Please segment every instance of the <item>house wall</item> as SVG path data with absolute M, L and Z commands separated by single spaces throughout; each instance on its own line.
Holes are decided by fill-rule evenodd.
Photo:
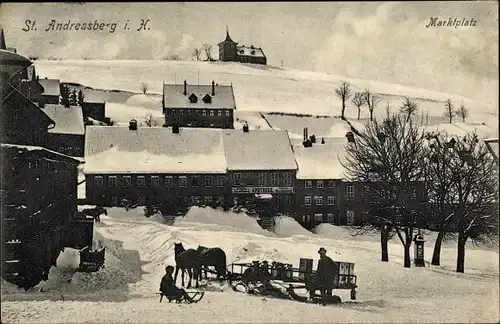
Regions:
M 265 57 L 258 57 L 246 56 L 238 55 L 238 59 L 237 60 L 242 63 L 262 64 L 265 65 L 267 64 L 267 58 Z
M 116 206 L 120 204 L 121 199 L 126 199 L 130 201 L 136 201 L 141 205 L 162 203 L 167 204 L 177 197 L 181 199 L 184 204 L 190 205 L 198 205 L 194 202 L 192 197 L 199 198 L 200 203 L 209 203 L 204 197 L 211 197 L 212 201 L 219 199 L 229 200 L 229 186 L 227 182 L 227 176 L 224 174 L 163 174 L 86 174 L 86 196 L 89 203 L 107 206 Z M 145 184 L 144 187 L 138 183 L 139 178 L 144 176 Z M 206 185 L 206 178 L 211 178 L 212 182 L 211 186 Z M 102 186 L 97 183 L 96 177 L 102 177 Z M 182 186 L 182 177 L 186 177 L 186 186 Z M 169 181 L 166 177 L 171 177 L 173 186 L 169 186 Z M 158 186 L 154 182 L 153 177 L 158 177 Z M 218 177 L 224 179 L 224 183 L 217 182 Z M 130 185 L 128 185 L 128 181 L 126 177 L 130 177 Z M 114 186 L 113 179 L 116 179 L 116 186 Z M 197 186 L 195 179 L 198 179 Z
M 229 184 L 230 182 L 233 203 L 240 202 L 246 200 L 254 201 L 256 192 L 264 194 L 270 193 L 274 196 L 272 202 L 280 213 L 289 213 L 293 211 L 295 203 L 293 198 L 296 178 L 296 170 L 247 170 L 234 170 L 228 172 Z M 277 178 L 277 182 L 271 182 L 274 173 Z M 259 177 L 265 178 L 265 183 L 259 183 Z M 285 182 L 288 176 L 289 182 Z
M 219 45 L 219 60 L 222 61 L 237 61 L 236 47 L 236 43 L 226 42 L 224 42 Z
M 82 157 L 84 156 L 85 135 L 62 134 L 50 133 L 47 136 L 46 147 L 54 151 L 71 156 Z
M 104 122 L 105 116 L 105 103 L 88 102 L 84 102 L 82 105 L 83 116 L 92 118 L 96 120 Z
M 41 96 L 44 101 L 45 104 L 59 104 L 59 96 L 43 95 Z
M 181 127 L 202 127 L 213 128 L 234 129 L 234 114 L 233 109 L 203 109 L 181 108 L 169 108 L 165 110 L 165 120 L 166 126 L 171 126 L 178 122 Z

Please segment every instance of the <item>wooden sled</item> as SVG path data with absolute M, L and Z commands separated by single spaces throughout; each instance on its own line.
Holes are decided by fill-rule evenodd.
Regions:
M 187 293 L 190 297 L 193 300 L 190 302 L 181 295 L 177 296 L 168 296 L 160 292 L 161 293 L 155 293 L 160 295 L 160 299 L 159 302 L 161 303 L 163 299 L 163 297 L 166 297 L 170 304 L 175 299 L 176 303 L 180 303 L 184 301 L 190 303 L 197 303 L 203 299 L 205 291 L 198 291 L 196 292 L 187 292 Z M 195 297 L 200 296 L 197 298 Z

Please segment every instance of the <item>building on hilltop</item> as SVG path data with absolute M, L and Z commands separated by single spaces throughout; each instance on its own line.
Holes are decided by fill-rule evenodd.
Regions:
M 228 86 L 224 85 L 218 85 L 213 80 L 211 85 L 188 85 L 187 81 L 180 85 L 176 84 L 163 84 L 163 112 L 165 116 L 165 127 L 176 125 L 183 127 L 218 128 L 229 129 L 234 128 L 234 111 L 236 108 L 235 99 L 232 85 Z
M 262 49 L 263 48 L 252 46 L 238 45 L 238 43 L 233 41 L 229 35 L 228 29 L 227 31 L 225 40 L 218 44 L 219 50 L 219 61 L 233 61 L 237 62 L 246 63 L 260 64 L 267 65 L 267 58 Z
M 49 117 L 55 121 L 55 126 L 48 131 L 48 137 L 46 141 L 46 147 L 54 151 L 71 156 L 78 157 L 84 157 L 85 133 L 85 129 L 82 108 L 83 107 L 77 106 L 64 107 L 63 105 L 56 105 L 46 104 L 42 109 Z

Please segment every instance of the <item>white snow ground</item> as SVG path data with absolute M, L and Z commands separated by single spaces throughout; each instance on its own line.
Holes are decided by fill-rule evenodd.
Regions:
M 317 234 L 306 232 L 291 218 L 281 216 L 273 233 L 261 229 L 254 219 L 242 214 L 225 213 L 221 211 L 194 207 L 185 218 L 177 219 L 173 226 L 167 226 L 156 216 L 145 218 L 141 208 L 127 212 L 118 208 L 111 208 L 96 226 L 96 244 L 107 245 L 105 268 L 94 274 L 74 273 L 78 258 L 76 252 L 68 249 L 58 258 L 59 267 L 52 269 L 49 280 L 31 291 L 24 293 L 2 281 L 2 323 L 76 322 L 81 323 L 167 323 L 262 323 L 403 322 L 499 322 L 498 304 L 498 249 L 467 249 L 465 275 L 453 272 L 456 252 L 453 243 L 446 244 L 442 252 L 442 267 L 403 269 L 402 247 L 395 241 L 389 245 L 390 263 L 380 262 L 379 242 L 373 237 L 351 237 L 346 229 L 325 224 L 317 228 Z M 354 262 L 359 285 L 358 298 L 354 303 L 349 300 L 349 291 L 335 291 L 344 301 L 343 305 L 325 307 L 289 301 L 251 296 L 231 291 L 226 284 L 202 282 L 202 289 L 209 290 L 201 302 L 194 305 L 158 303 L 157 289 L 166 265 L 173 264 L 173 246 L 174 242 L 182 242 L 186 248 L 196 248 L 200 244 L 211 247 L 218 246 L 226 251 L 229 262 L 262 259 L 290 262 L 297 266 L 300 258 L 313 258 L 316 264 L 318 247 L 325 246 L 333 260 Z M 425 253 L 428 261 L 432 253 L 433 235 L 428 235 Z

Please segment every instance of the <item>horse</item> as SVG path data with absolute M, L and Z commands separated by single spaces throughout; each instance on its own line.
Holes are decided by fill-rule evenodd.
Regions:
M 102 207 L 98 206 L 94 208 L 83 209 L 82 212 L 84 215 L 88 215 L 93 217 L 94 221 L 99 222 L 100 222 L 100 216 L 101 214 L 108 215 L 106 209 Z
M 201 260 L 200 258 L 201 263 L 200 266 L 206 267 L 204 270 L 206 280 L 208 278 L 207 273 L 207 267 L 212 266 L 214 267 L 217 274 L 217 280 L 224 280 L 227 274 L 226 255 L 224 251 L 220 247 L 208 248 L 200 245 L 197 250 L 200 254 Z M 202 273 L 204 272 L 200 271 L 200 279 L 202 279 Z
M 191 249 L 185 249 L 181 243 L 174 243 L 175 259 L 176 265 L 176 269 L 174 278 L 174 282 L 176 282 L 179 270 L 182 270 L 182 286 L 184 286 L 184 274 L 187 269 L 189 276 L 189 282 L 187 288 L 191 288 L 191 284 L 193 276 L 194 275 L 196 279 L 196 288 L 199 288 L 199 274 L 201 270 L 200 259 L 200 254 L 197 250 Z

